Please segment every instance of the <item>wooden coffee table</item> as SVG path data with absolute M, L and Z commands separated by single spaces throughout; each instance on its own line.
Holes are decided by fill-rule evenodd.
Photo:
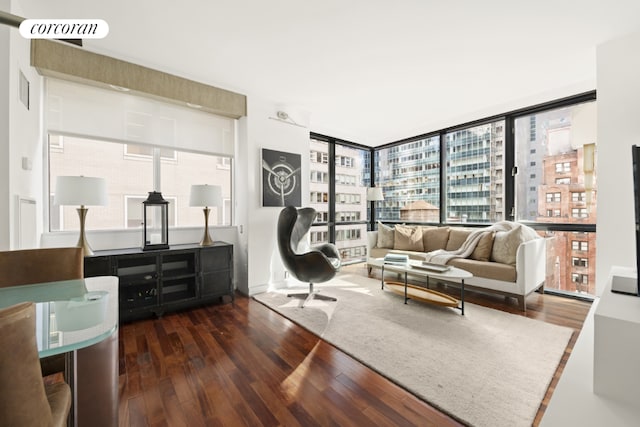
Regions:
M 450 269 L 444 272 L 434 271 L 416 267 L 422 262 L 410 259 L 408 264 L 392 264 L 384 263 L 383 258 L 372 258 L 367 261 L 368 266 L 382 268 L 381 289 L 386 288 L 392 292 L 404 295 L 406 305 L 409 299 L 413 299 L 435 304 L 459 309 L 464 316 L 464 280 L 473 277 L 473 274 L 465 270 L 455 267 L 450 267 Z M 407 281 L 409 275 L 425 279 L 427 280 L 427 285 L 430 278 L 456 282 L 460 282 L 460 301 L 450 296 L 440 292 L 418 286 L 409 285 Z M 404 282 L 384 281 L 384 270 L 402 274 L 404 274 Z

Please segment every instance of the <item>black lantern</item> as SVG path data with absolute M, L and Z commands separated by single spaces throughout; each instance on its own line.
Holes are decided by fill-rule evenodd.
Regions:
M 160 192 L 153 191 L 148 193 L 148 198 L 143 203 L 143 216 L 144 220 L 143 227 L 143 250 L 147 250 L 168 249 L 168 206 L 169 202 L 163 198 Z

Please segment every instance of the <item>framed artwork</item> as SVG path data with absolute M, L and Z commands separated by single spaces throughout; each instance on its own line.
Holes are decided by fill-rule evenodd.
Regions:
M 301 207 L 301 158 L 300 154 L 289 153 L 271 150 L 262 148 L 262 190 L 263 206 L 280 206 L 278 207 L 290 206 Z

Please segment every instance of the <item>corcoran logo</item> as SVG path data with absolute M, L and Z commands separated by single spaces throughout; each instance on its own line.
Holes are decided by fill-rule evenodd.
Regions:
M 106 21 L 99 19 L 26 19 L 20 24 L 19 29 L 20 34 L 25 38 L 32 39 L 98 39 L 106 37 L 109 31 L 109 27 Z

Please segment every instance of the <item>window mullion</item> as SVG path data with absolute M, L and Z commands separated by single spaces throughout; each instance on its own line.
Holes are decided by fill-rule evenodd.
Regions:
M 517 171 L 516 173 L 515 146 L 515 124 L 512 116 L 505 117 L 504 158 L 505 160 L 503 178 L 504 182 L 504 220 L 515 221 L 515 182 Z

